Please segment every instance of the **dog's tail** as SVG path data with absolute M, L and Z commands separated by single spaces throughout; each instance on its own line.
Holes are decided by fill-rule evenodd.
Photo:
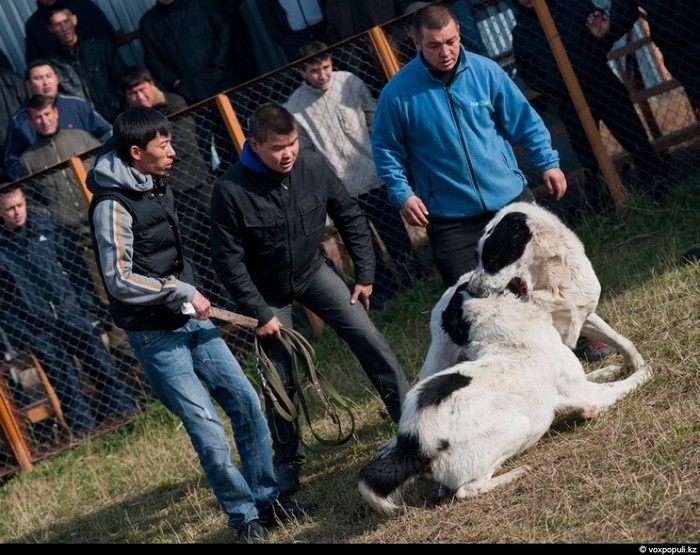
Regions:
M 359 491 L 364 500 L 376 511 L 390 515 L 394 515 L 401 512 L 399 487 L 412 477 L 420 474 L 429 469 L 430 460 L 421 450 L 418 436 L 414 434 L 404 434 L 400 433 L 391 447 L 377 458 L 362 468 L 360 472 Z

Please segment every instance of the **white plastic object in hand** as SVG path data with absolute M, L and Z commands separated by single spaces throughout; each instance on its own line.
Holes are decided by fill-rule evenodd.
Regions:
M 182 304 L 181 311 L 183 314 L 193 316 L 196 314 L 196 310 L 191 302 L 186 302 Z

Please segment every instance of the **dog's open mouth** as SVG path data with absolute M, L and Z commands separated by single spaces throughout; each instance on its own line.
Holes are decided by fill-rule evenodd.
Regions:
M 528 289 L 527 284 L 521 277 L 516 277 L 511 280 L 507 286 L 507 289 L 512 293 L 519 298 L 523 300 L 527 300 L 528 296 Z

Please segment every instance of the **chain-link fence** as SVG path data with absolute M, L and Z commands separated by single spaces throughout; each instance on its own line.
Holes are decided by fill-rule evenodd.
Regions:
M 574 223 L 582 213 L 610 212 L 632 195 L 648 195 L 653 202 L 663 202 L 677 184 L 698 170 L 698 19 L 691 0 L 663 3 L 688 16 L 669 18 L 666 9 L 649 2 L 647 18 L 625 11 L 621 0 L 592 13 L 582 2 L 513 1 L 475 1 L 470 7 L 480 36 L 463 36 L 465 45 L 479 38 L 485 50 L 520 87 L 548 125 L 571 188 L 563 201 L 553 207 Z M 21 180 L 31 218 L 42 217 L 37 236 L 18 235 L 2 244 L 0 274 L 2 305 L 1 341 L 5 358 L 0 373 L 0 476 L 31 465 L 37 460 L 126 421 L 148 407 L 152 397 L 122 332 L 111 323 L 87 234 L 85 174 L 95 153 L 91 152 Z M 216 306 L 235 311 L 236 305 L 217 282 L 210 263 L 208 232 L 210 194 L 214 182 L 238 157 L 247 129 L 248 118 L 260 104 L 271 101 L 285 103 L 301 84 L 304 58 L 171 117 L 177 160 L 171 174 L 186 249 L 201 278 L 201 288 Z M 404 225 L 395 211 L 375 193 L 357 198 L 370 221 L 375 240 L 378 266 L 387 299 L 434 271 L 424 230 Z M 403 17 L 328 48 L 335 72 L 349 72 L 359 77 L 375 100 L 392 73 L 417 54 L 410 36 L 410 16 Z M 221 322 L 222 333 L 236 355 L 247 364 L 252 350 L 252 332 Z M 337 269 L 351 279 L 351 264 L 330 221 L 324 246 Z M 601 13 L 614 23 L 605 37 L 593 34 Z M 299 313 L 299 323 L 310 322 L 309 333 L 322 334 L 322 325 L 310 314 Z M 336 125 L 337 116 L 330 107 L 326 118 L 321 111 L 314 120 L 319 127 Z M 520 153 L 522 167 L 536 192 L 540 178 Z M 374 170 L 351 159 L 348 166 L 353 175 Z M 78 192 L 83 211 L 71 217 L 68 207 Z M 337 150 L 360 133 L 351 132 L 337 134 Z M 682 24 L 672 33 L 665 27 L 678 20 Z M 66 229 L 55 228 L 49 219 L 65 225 Z M 328 107 L 343 101 L 329 98 Z

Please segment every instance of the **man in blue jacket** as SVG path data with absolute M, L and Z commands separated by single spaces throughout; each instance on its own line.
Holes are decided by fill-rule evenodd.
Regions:
M 409 224 L 426 228 L 435 264 L 446 288 L 454 284 L 459 277 L 476 266 L 474 254 L 477 241 L 483 227 L 500 208 L 514 201 L 524 200 L 535 201 L 526 177 L 519 168 L 512 144 L 518 144 L 533 165 L 542 172 L 543 183 L 548 193 L 560 200 L 568 188 L 557 151 L 552 148 L 550 135 L 544 123 L 515 84 L 498 64 L 487 58 L 467 51 L 460 43 L 460 31 L 456 16 L 446 4 L 435 3 L 426 5 L 415 12 L 412 24 L 413 40 L 419 54 L 398 72 L 381 91 L 373 124 L 372 137 L 373 153 L 378 175 L 386 184 L 390 199 Z M 415 193 L 408 179 L 410 171 L 416 187 Z
M 38 59 L 29 64 L 25 73 L 25 82 L 32 95 L 46 95 L 56 98 L 56 106 L 60 113 L 59 128 L 64 129 L 83 129 L 103 143 L 111 137 L 112 127 L 102 115 L 92 109 L 88 102 L 81 98 L 59 93 L 59 79 L 56 71 L 50 61 Z M 21 170 L 19 159 L 26 149 L 30 147 L 37 139 L 37 134 L 29 119 L 28 112 L 25 105 L 13 115 L 8 125 L 5 143 L 5 165 L 8 176 L 14 180 L 19 178 Z
M 111 417 L 119 417 L 137 410 L 118 375 L 109 352 L 103 343 L 97 325 L 98 300 L 80 252 L 65 228 L 40 214 L 28 213 L 26 197 L 18 184 L 12 184 L 0 190 L 0 288 L 0 310 L 4 329 L 16 348 L 28 345 L 41 362 L 58 396 L 69 427 L 76 434 L 89 432 L 95 425 Z M 78 358 L 95 388 L 95 402 L 93 407 L 83 394 L 81 382 L 72 357 Z

